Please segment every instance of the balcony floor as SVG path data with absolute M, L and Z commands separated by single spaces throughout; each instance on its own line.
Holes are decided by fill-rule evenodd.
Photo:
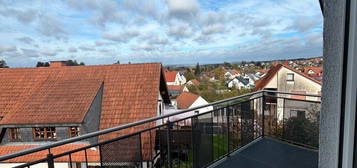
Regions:
M 268 168 L 318 168 L 318 152 L 310 150 L 280 141 L 268 138 L 262 138 L 253 144 L 242 150 L 238 152 L 233 154 L 225 160 L 220 163 L 214 167 L 219 168 Z

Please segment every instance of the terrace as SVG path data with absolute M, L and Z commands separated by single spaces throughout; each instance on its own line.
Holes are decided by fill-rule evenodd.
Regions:
M 207 105 L 143 120 L 59 141 L 53 143 L 0 156 L 0 166 L 15 167 L 45 167 L 52 168 L 65 166 L 73 168 L 84 167 L 191 167 L 197 168 L 202 167 L 217 167 L 221 168 L 238 167 L 252 168 L 265 167 L 281 168 L 286 167 L 318 167 L 320 104 L 320 96 L 313 95 L 262 90 L 251 93 L 211 103 Z M 56 149 L 67 145 L 85 141 L 91 138 L 103 136 L 115 132 L 121 135 L 111 139 L 77 147 L 65 151 Z M 214 110 L 199 114 L 195 113 L 196 110 L 207 106 L 213 106 Z M 31 157 L 36 156 L 41 158 L 22 163 L 18 160 L 27 156 Z M 127 135 L 119 132 L 133 128 L 142 128 L 138 131 Z

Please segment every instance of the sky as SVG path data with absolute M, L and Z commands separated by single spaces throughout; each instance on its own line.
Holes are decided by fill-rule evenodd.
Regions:
M 0 0 L 0 60 L 4 59 L 10 67 L 26 67 L 36 65 L 37 61 L 65 60 L 72 59 L 89 64 L 111 64 L 117 61 L 122 63 L 151 62 L 161 62 L 165 64 L 194 64 L 198 62 L 201 64 L 244 61 L 252 61 L 322 56 L 322 42 L 323 20 L 318 0 L 158 0 L 18 0 Z

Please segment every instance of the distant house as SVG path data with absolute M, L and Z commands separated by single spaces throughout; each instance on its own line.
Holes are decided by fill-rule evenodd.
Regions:
M 178 71 L 170 71 L 166 70 L 164 73 L 167 84 L 168 85 L 182 85 L 186 83 L 186 79 L 183 74 L 184 73 L 182 73 Z
M 254 90 L 272 90 L 277 91 L 297 93 L 304 94 L 321 94 L 321 90 L 322 84 L 321 82 L 311 77 L 306 74 L 294 69 L 287 65 L 279 64 L 270 70 L 265 77 L 257 81 Z M 314 101 L 318 101 L 320 99 L 316 97 L 310 97 L 299 95 L 293 95 L 287 96 L 282 94 L 278 94 L 270 93 L 275 95 L 274 96 L 284 97 L 288 99 L 266 97 L 266 103 L 270 106 L 276 107 L 272 109 L 277 109 L 278 119 L 281 120 L 283 119 L 283 114 L 294 116 L 300 115 L 303 116 L 309 116 L 305 113 L 312 110 L 310 109 L 303 109 L 307 107 L 300 101 L 291 99 L 297 99 Z M 254 103 L 259 106 L 259 101 Z
M 255 90 L 259 90 L 264 89 L 281 91 L 286 92 L 295 92 L 311 94 L 320 94 L 322 83 L 306 74 L 299 71 L 287 65 L 279 64 L 277 66 L 273 68 L 268 72 L 266 76 L 257 81 L 256 82 L 255 86 Z
M 224 78 L 231 79 L 232 79 L 240 75 L 240 73 L 236 70 L 227 70 L 224 75 L 226 77 Z
M 198 86 L 200 83 L 199 81 L 195 79 L 192 79 L 185 84 L 187 85 L 189 86 L 190 85 Z
M 305 67 L 304 69 L 304 73 L 305 73 L 309 76 L 313 78 L 321 81 L 322 80 L 323 72 L 323 67 L 321 66 L 315 67 L 317 66 L 312 66 L 308 67 Z
M 183 92 L 189 92 L 188 88 L 184 85 L 167 85 L 169 94 L 171 98 L 173 98 L 177 96 Z
M 169 96 L 160 63 L 123 64 L 85 66 L 67 66 L 60 62 L 51 62 L 50 67 L 42 68 L 8 68 L 0 70 L 0 115 L 2 119 L 0 123 L 1 134 L 0 139 L 0 155 L 21 150 L 80 135 L 160 115 L 170 102 Z M 76 167 L 88 161 L 90 166 L 96 166 L 100 163 L 99 148 L 92 148 L 87 151 L 90 157 L 86 161 L 83 152 L 74 153 L 72 157 L 74 166 L 69 164 L 68 156 L 55 161 L 55 167 Z M 130 133 L 139 129 L 139 128 L 112 133 L 71 144 L 57 147 L 50 151 L 54 154 L 75 149 L 117 137 L 121 135 Z M 45 158 L 49 152 L 43 151 L 27 157 L 20 157 L 10 163 L 4 162 L 0 163 L 0 167 L 12 167 L 19 164 Z M 136 153 L 131 151 L 132 147 L 125 146 L 118 144 L 115 148 L 124 152 L 115 154 L 124 159 L 118 161 L 134 165 Z M 150 160 L 153 148 L 142 148 L 142 154 L 143 160 Z M 139 141 L 150 144 L 148 135 L 143 135 Z M 102 151 L 101 155 L 112 156 L 111 151 Z M 155 123 L 149 123 L 148 127 L 155 126 Z M 128 146 L 138 145 L 134 142 Z
M 183 92 L 177 97 L 176 102 L 177 109 L 187 109 L 203 105 L 209 104 L 207 101 L 200 96 L 189 92 Z M 209 106 L 209 107 L 202 108 L 194 111 L 197 113 L 201 113 L 213 110 L 213 106 Z
M 252 73 L 248 73 L 244 75 L 243 78 L 247 80 L 249 83 L 249 88 L 254 88 L 255 82 L 256 81 L 260 78 L 259 77 Z
M 227 86 L 230 88 L 234 87 L 239 89 L 243 89 L 250 88 L 250 84 L 248 79 L 246 79 L 241 76 L 238 76 L 228 81 L 227 82 Z
M 262 77 L 270 70 L 268 69 L 264 69 L 266 68 L 262 69 L 257 69 L 255 75 L 261 77 Z

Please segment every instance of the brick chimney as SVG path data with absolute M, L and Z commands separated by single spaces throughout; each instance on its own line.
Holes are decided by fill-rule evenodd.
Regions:
M 66 61 L 50 61 L 50 67 L 61 67 L 66 66 Z

